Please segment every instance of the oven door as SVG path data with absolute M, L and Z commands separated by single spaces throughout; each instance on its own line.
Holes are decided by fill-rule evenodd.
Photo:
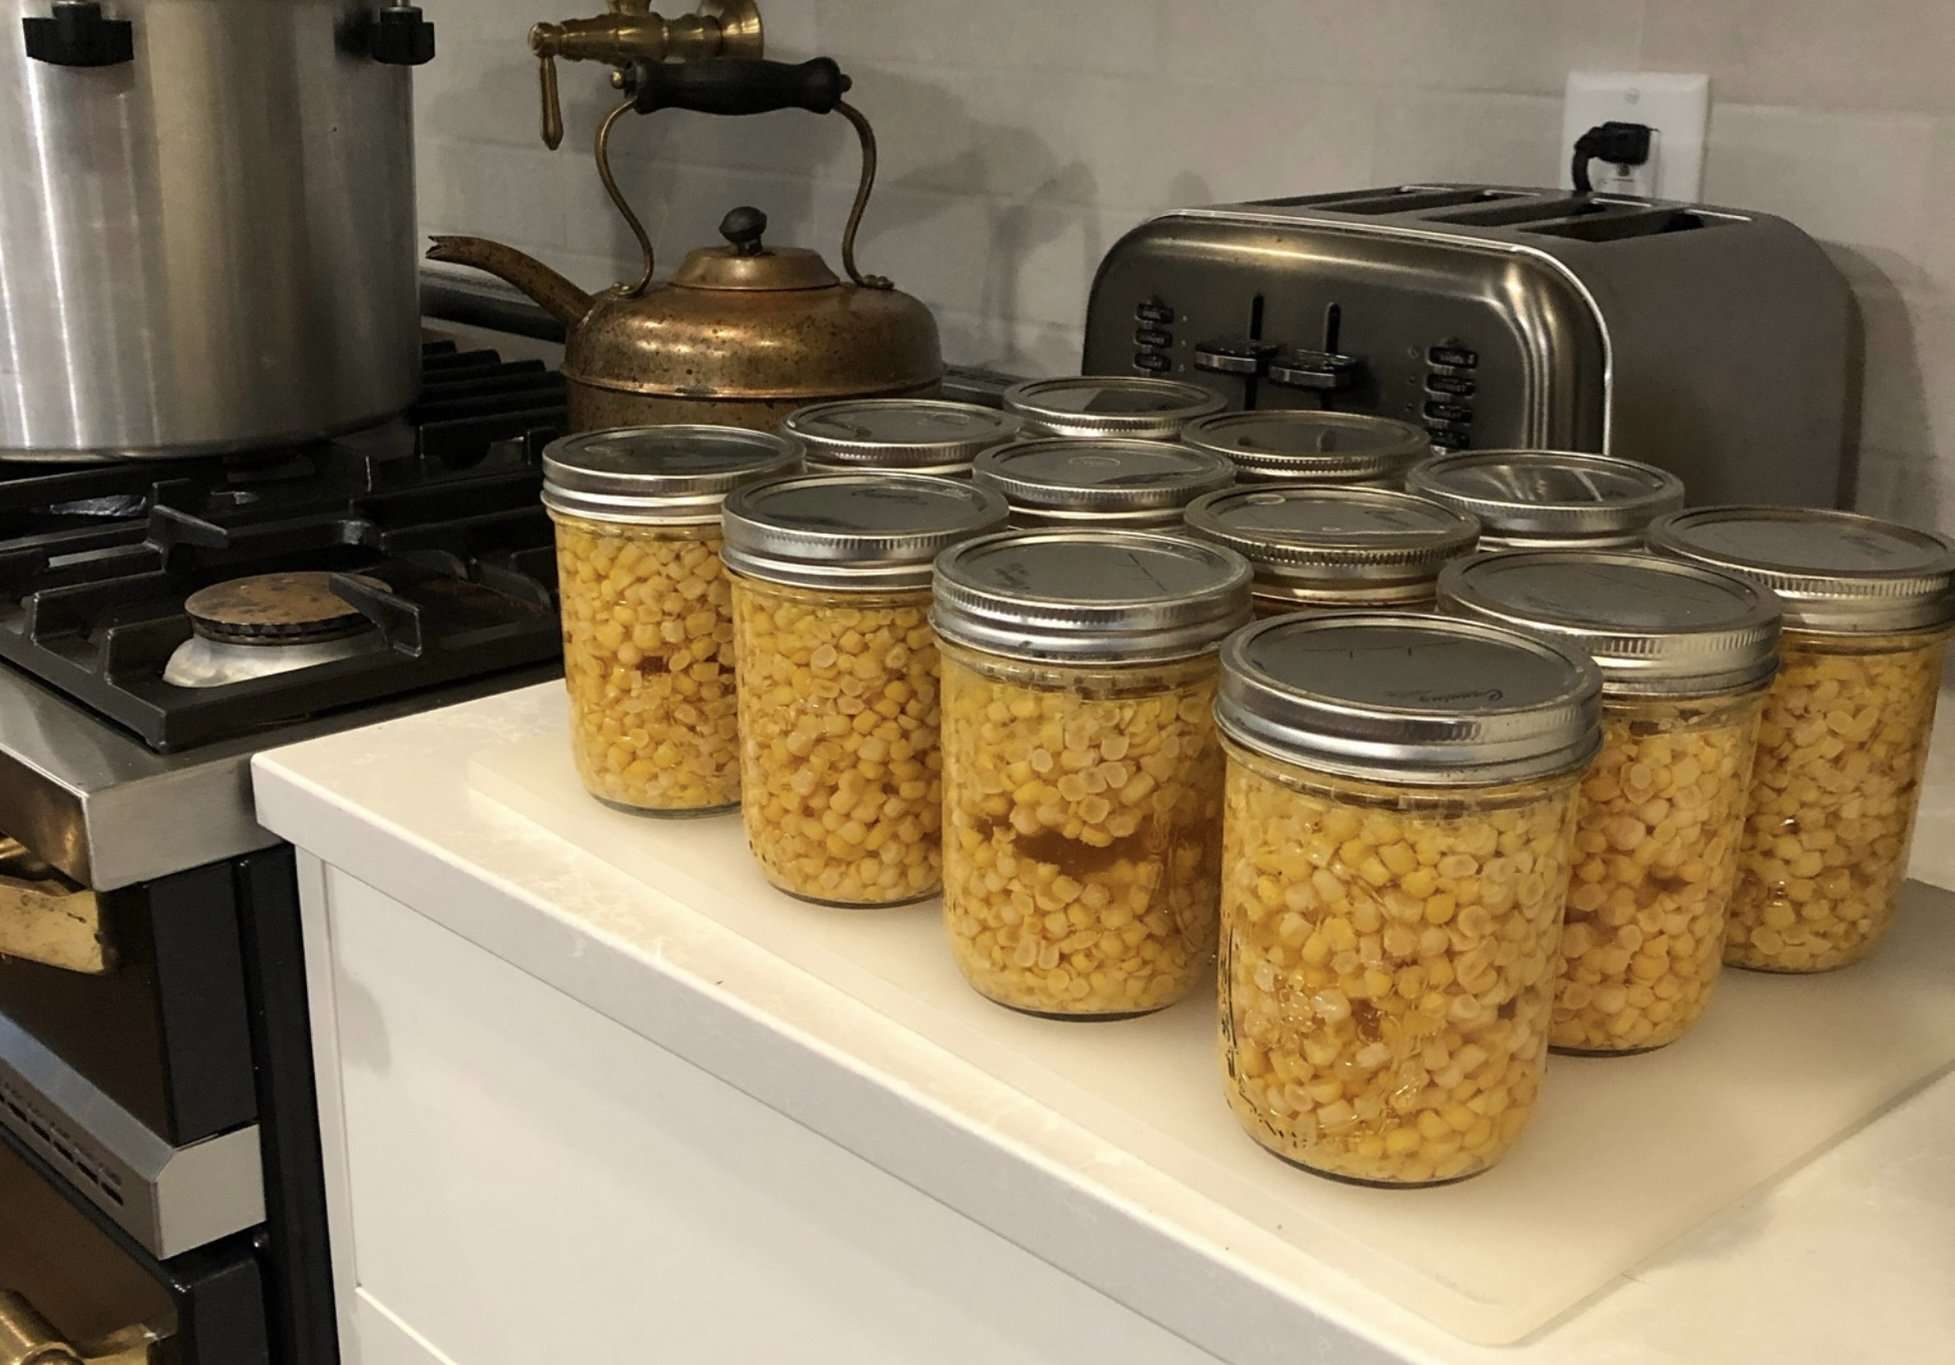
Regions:
M 250 1124 L 257 1115 L 238 892 L 233 864 L 214 864 L 102 893 L 69 881 L 16 841 L 0 838 L 0 1011 L 147 1128 L 180 1147 Z
M 8 1134 L 0 1131 L 0 1361 L 52 1365 L 102 1361 L 103 1365 L 263 1365 L 270 1360 L 265 1287 L 258 1256 L 250 1236 L 229 1238 L 164 1262 L 150 1256 Z

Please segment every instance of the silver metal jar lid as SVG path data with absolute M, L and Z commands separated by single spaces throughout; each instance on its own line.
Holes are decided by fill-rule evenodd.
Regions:
M 1188 533 L 1234 550 L 1251 562 L 1258 594 L 1284 597 L 1300 603 L 1360 603 L 1378 605 L 1431 599 L 1440 570 L 1448 562 L 1472 550 L 1482 530 L 1476 518 L 1423 498 L 1378 488 L 1291 486 L 1243 486 L 1205 495 L 1187 508 L 1185 522 Z
M 1039 434 L 1085 438 L 1100 437 L 1173 440 L 1188 422 L 1222 410 L 1224 398 L 1201 386 L 1178 381 L 1132 376 L 1082 376 L 1026 381 L 1007 388 L 1002 399 L 1005 409 L 1021 417 L 1027 435 Z
M 1656 552 L 1744 575 L 1775 591 L 1784 606 L 1787 627 L 1826 633 L 1873 634 L 1934 628 L 1955 620 L 1955 544 L 1942 536 L 1851 512 L 1768 506 L 1712 506 L 1670 515 L 1649 528 L 1649 547 Z
M 796 443 L 809 466 L 876 468 L 920 472 L 966 467 L 981 451 L 1015 438 L 1021 425 L 1014 415 L 978 405 L 931 399 L 882 398 L 834 401 L 804 407 L 789 414 L 781 424 L 781 433 Z
M 1411 466 L 1432 455 L 1431 437 L 1418 427 L 1391 419 L 1350 413 L 1302 410 L 1260 410 L 1217 414 L 1188 423 L 1181 435 L 1183 443 L 1230 458 L 1244 481 L 1345 483 L 1402 479 Z
M 1135 440 L 1044 438 L 1010 443 L 984 452 L 973 464 L 973 480 L 1004 495 L 1015 511 L 1042 521 L 1105 524 L 1109 521 L 1173 526 L 1179 524 L 1181 509 L 1199 496 L 1232 485 L 1235 475 L 1232 464 L 1220 456 L 1172 443 Z
M 1550 550 L 1483 553 L 1452 563 L 1440 577 L 1440 610 L 1547 635 L 1588 653 L 1600 669 L 1609 695 L 1703 695 L 1748 689 L 1768 681 L 1776 670 L 1782 609 L 1769 591 L 1732 574 L 1642 553 Z
M 947 641 L 1015 659 L 1100 664 L 1158 663 L 1214 650 L 1229 633 L 1250 619 L 1250 568 L 1232 551 L 1174 536 L 1124 531 L 1044 529 L 1010 532 L 966 542 L 944 553 L 936 563 L 932 624 Z
M 1649 464 L 1605 455 L 1541 450 L 1487 450 L 1438 456 L 1415 466 L 1406 477 L 1407 490 L 1471 513 L 1482 520 L 1486 547 L 1549 548 L 1579 543 L 1599 547 L 1641 544 L 1644 531 L 1652 520 L 1682 507 L 1686 490 L 1676 476 Z
M 1547 777 L 1584 766 L 1600 746 L 1600 676 L 1591 660 L 1548 640 L 1488 623 L 1396 613 L 1280 616 L 1240 630 L 1224 644 L 1216 720 L 1225 734 L 1246 747 L 1275 758 L 1345 777 L 1411 787 L 1480 786 Z
M 964 483 L 926 476 L 880 472 L 806 474 L 739 489 L 724 502 L 722 560 L 729 569 L 759 580 L 804 587 L 853 591 L 905 591 L 929 588 L 933 558 L 949 545 L 1003 527 L 1009 507 L 996 493 Z
M 788 441 L 773 434 L 732 427 L 674 424 L 578 432 L 553 440 L 544 450 L 542 500 L 550 509 L 593 520 L 632 523 L 710 523 L 718 519 L 721 501 L 737 487 L 794 472 L 799 461 Z

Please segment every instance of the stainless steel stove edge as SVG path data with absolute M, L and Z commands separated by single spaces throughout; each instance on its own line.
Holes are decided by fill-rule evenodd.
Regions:
M 14 668 L 0 668 L 0 830 L 76 881 L 101 892 L 268 847 L 279 841 L 254 818 L 248 762 L 257 751 L 468 700 L 561 676 L 553 663 L 500 673 L 173 754 L 158 754 L 121 729 Z
M 58 1171 L 151 1254 L 164 1260 L 263 1223 L 265 1216 L 262 1158 L 258 1128 L 255 1124 L 176 1149 L 131 1116 L 10 1019 L 0 1015 L 0 1123 Z

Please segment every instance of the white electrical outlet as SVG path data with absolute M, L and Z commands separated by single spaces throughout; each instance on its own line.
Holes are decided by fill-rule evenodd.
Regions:
M 1612 120 L 1646 124 L 1654 130 L 1648 162 L 1639 166 L 1620 166 L 1598 160 L 1590 164 L 1591 185 L 1596 191 L 1692 202 L 1700 197 L 1709 100 L 1707 75 L 1643 72 L 1576 71 L 1569 74 L 1566 89 L 1558 184 L 1572 186 L 1571 161 L 1575 141 L 1590 128 Z

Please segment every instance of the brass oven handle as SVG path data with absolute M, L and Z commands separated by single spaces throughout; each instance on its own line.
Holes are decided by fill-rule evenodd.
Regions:
M 0 1289 L 0 1365 L 149 1365 L 159 1358 L 153 1349 L 169 1337 L 147 1325 L 136 1325 L 118 1331 L 99 1341 L 72 1346 L 47 1322 L 24 1295 Z
M 564 132 L 555 60 L 604 62 L 621 69 L 633 63 L 730 57 L 759 58 L 763 50 L 761 19 L 755 0 L 705 0 L 698 12 L 668 20 L 649 10 L 649 0 L 611 0 L 607 15 L 534 24 L 527 42 L 539 62 L 543 143 L 553 150 L 561 144 Z M 614 73 L 614 85 L 623 78 Z
M 13 957 L 85 975 L 104 975 L 115 967 L 115 956 L 103 929 L 100 903 L 94 892 L 73 882 L 40 861 L 16 840 L 0 835 L 0 957 Z M 0 1365 L 13 1365 L 1 1354 Z
M 799 108 L 817 114 L 840 113 L 857 132 L 862 158 L 860 178 L 841 244 L 843 270 L 858 287 L 881 290 L 894 288 L 888 277 L 861 274 L 855 261 L 855 238 L 874 184 L 877 166 L 876 137 L 866 117 L 842 98 L 853 84 L 832 58 L 820 57 L 797 64 L 729 58 L 693 64 L 638 63 L 628 84 L 632 96 L 606 116 L 597 132 L 595 156 L 605 190 L 635 235 L 644 255 L 644 272 L 636 285 L 620 291 L 635 297 L 650 285 L 654 269 L 654 253 L 650 237 L 618 187 L 609 164 L 609 141 L 613 127 L 624 114 L 635 111 L 642 114 L 668 109 L 736 116 Z

